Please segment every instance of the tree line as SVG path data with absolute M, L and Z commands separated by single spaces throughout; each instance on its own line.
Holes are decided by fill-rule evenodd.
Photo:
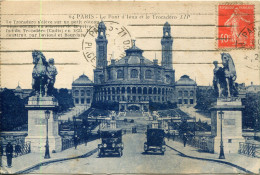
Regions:
M 34 91 L 27 97 L 23 99 L 22 99 L 14 94 L 13 90 L 12 90 L 5 88 L 0 93 L 0 101 L 1 99 L 0 108 L 0 123 L 1 131 L 11 131 L 18 127 L 28 124 L 28 112 L 26 108 L 25 107 L 26 104 L 28 104 L 28 100 L 30 96 L 34 95 Z M 53 94 L 56 99 L 57 99 L 59 104 L 58 111 L 59 112 L 63 112 L 74 106 L 72 95 L 69 93 L 68 89 L 60 89 L 59 91 L 55 89 Z
M 242 112 L 242 126 L 243 128 L 247 128 L 259 130 L 260 124 L 260 92 L 256 92 L 258 93 L 247 93 L 245 97 L 246 98 L 242 98 L 242 104 L 244 108 Z M 197 92 L 197 106 L 196 104 L 195 108 L 209 114 L 211 108 L 216 104 L 216 100 L 217 100 L 215 91 L 213 89 L 205 90 L 198 89 Z

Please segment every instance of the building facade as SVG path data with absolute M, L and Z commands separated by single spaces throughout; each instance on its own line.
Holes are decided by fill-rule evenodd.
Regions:
M 18 86 L 14 89 L 13 90 L 13 91 L 15 95 L 20 97 L 22 99 L 26 98 L 30 96 L 32 92 L 32 89 L 22 89 L 20 85 L 18 83 Z
M 136 110 L 147 111 L 149 106 L 149 101 L 162 103 L 171 102 L 175 102 L 175 71 L 172 65 L 172 47 L 173 39 L 171 35 L 171 28 L 168 22 L 164 24 L 163 31 L 163 35 L 161 40 L 162 50 L 162 64 L 159 66 L 157 58 L 152 61 L 143 56 L 143 50 L 139 49 L 133 40 L 133 46 L 125 51 L 126 52 L 126 56 L 118 60 L 112 59 L 110 65 L 107 65 L 107 43 L 109 42 L 106 38 L 106 27 L 104 23 L 100 21 L 98 28 L 98 35 L 96 41 L 96 68 L 94 71 L 94 76 L 95 90 L 94 97 L 96 102 L 105 102 L 103 101 L 119 102 L 119 111 L 125 111 L 134 109 Z
M 93 100 L 94 85 L 92 81 L 85 75 L 84 74 L 82 75 L 72 83 L 72 94 L 75 106 L 83 106 L 90 107 Z
M 72 89 L 75 105 L 89 105 L 92 101 L 96 103 L 111 102 L 117 102 L 119 105 L 119 110 L 122 111 L 136 110 L 141 111 L 148 111 L 150 102 L 161 103 L 179 103 L 179 105 L 195 105 L 196 101 L 196 90 L 197 86 L 195 81 L 191 80 L 187 75 L 182 76 L 180 80 L 175 83 L 175 71 L 173 67 L 173 57 L 172 53 L 173 39 L 171 35 L 171 26 L 167 21 L 163 27 L 163 34 L 161 39 L 162 55 L 162 60 L 160 66 L 157 59 L 151 60 L 144 57 L 143 54 L 143 50 L 137 47 L 134 40 L 132 47 L 126 50 L 126 56 L 119 59 L 111 59 L 111 64 L 108 65 L 107 56 L 107 47 L 108 41 L 106 37 L 106 25 L 101 21 L 98 26 L 98 34 L 96 40 L 96 67 L 94 70 L 94 83 L 89 80 L 87 76 L 83 75 L 73 82 Z M 90 97 L 86 92 L 90 92 L 93 98 Z
M 188 75 L 183 75 L 176 83 L 175 85 L 176 89 L 178 104 L 178 106 L 195 106 L 196 104 L 196 95 L 197 85 L 195 81 L 191 79 L 190 78 Z

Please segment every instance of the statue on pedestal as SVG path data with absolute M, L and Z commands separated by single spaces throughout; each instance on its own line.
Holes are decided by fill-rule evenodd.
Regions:
M 58 73 L 56 67 L 54 66 L 54 62 L 55 63 L 53 58 L 51 58 L 48 60 L 49 66 L 47 68 L 48 82 L 47 91 L 47 95 L 51 96 L 53 94 L 54 86 L 56 80 L 56 76 Z
M 213 83 L 214 88 L 217 93 L 219 98 L 224 97 L 228 97 L 228 98 L 232 97 L 236 97 L 238 94 L 238 93 L 235 81 L 237 77 L 236 72 L 235 66 L 232 58 L 230 54 L 226 53 L 222 53 L 221 55 L 222 63 L 223 67 L 219 67 L 217 61 L 214 61 L 213 63 L 215 67 L 213 71 L 214 72 Z
M 51 96 L 53 92 L 54 86 L 55 81 L 57 73 L 56 67 L 54 65 L 54 60 L 53 58 L 49 59 L 49 62 L 47 62 L 45 56 L 41 53 L 43 52 L 39 51 L 36 50 L 32 52 L 33 62 L 34 66 L 32 74 L 32 88 L 36 93 L 37 96 Z

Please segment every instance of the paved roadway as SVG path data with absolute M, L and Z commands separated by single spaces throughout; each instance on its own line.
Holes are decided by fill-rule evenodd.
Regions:
M 160 155 L 143 154 L 143 144 L 145 140 L 145 135 L 141 134 L 129 134 L 123 136 L 123 140 L 125 148 L 123 152 L 123 156 L 121 158 L 117 157 L 108 157 L 98 158 L 96 153 L 91 156 L 87 158 L 75 159 L 67 161 L 55 163 L 40 167 L 39 169 L 30 173 L 42 173 L 47 174 L 56 173 L 63 174 L 70 173 L 77 174 L 86 173 L 90 174 L 97 173 L 156 173 L 160 174 L 165 173 L 228 173 L 238 173 L 238 170 L 230 166 L 222 164 L 193 159 L 182 157 L 175 151 L 168 148 L 167 149 L 164 156 Z

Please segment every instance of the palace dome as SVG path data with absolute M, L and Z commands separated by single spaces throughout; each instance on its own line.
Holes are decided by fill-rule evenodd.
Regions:
M 82 85 L 93 85 L 93 82 L 84 74 L 81 75 L 81 76 L 72 83 L 73 86 Z
M 191 86 L 192 85 L 196 86 L 197 85 L 195 81 L 191 79 L 190 78 L 188 75 L 185 75 L 181 76 L 181 77 L 175 84 L 179 86 L 184 85 L 186 86 L 189 85 Z
M 141 64 L 142 61 L 140 60 L 143 60 L 143 64 L 149 65 L 153 65 L 153 62 L 148 59 L 144 57 L 143 58 L 142 52 L 143 54 L 143 50 L 135 46 L 135 42 L 134 42 L 132 47 L 126 50 L 125 53 L 126 51 L 126 56 L 122 58 L 115 63 L 117 65 L 125 65 L 123 64 L 134 65 Z
M 15 89 L 16 92 L 22 92 L 22 88 L 18 85 Z

